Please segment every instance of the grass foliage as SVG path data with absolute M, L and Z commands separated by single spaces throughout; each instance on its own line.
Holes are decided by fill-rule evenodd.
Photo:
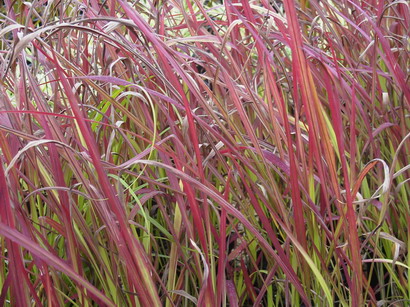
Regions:
M 83 1 L 5 0 L 0 9 L 0 305 L 22 306 L 320 306 L 406 306 L 410 305 L 409 210 L 410 138 L 409 35 L 410 15 L 408 1 L 310 0 L 224 0 Z

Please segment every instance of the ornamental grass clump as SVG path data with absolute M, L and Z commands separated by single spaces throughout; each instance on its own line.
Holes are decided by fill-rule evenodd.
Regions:
M 253 1 L 238 0 L 174 1 L 85 1 L 5 0 L 0 9 L 0 290 L 0 305 L 20 306 L 407 306 L 410 301 L 409 282 L 410 168 L 409 5 L 404 1 L 315 0 Z

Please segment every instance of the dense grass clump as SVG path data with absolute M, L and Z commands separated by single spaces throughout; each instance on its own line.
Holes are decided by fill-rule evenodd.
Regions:
M 410 306 L 409 276 L 410 170 L 409 4 L 405 1 L 314 0 L 136 1 L 114 0 L 44 1 L 5 0 L 0 8 L 0 306 Z

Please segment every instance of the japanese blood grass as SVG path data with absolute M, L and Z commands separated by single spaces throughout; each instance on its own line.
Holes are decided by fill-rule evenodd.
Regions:
M 410 20 L 409 5 L 404 1 L 307 0 L 261 1 L 230 0 L 220 1 L 36 1 L 6 0 L 0 10 L 0 96 L 0 196 L 2 200 L 0 223 L 0 304 L 16 306 L 252 306 L 407 306 L 410 300 L 409 215 L 410 104 L 408 35 Z

